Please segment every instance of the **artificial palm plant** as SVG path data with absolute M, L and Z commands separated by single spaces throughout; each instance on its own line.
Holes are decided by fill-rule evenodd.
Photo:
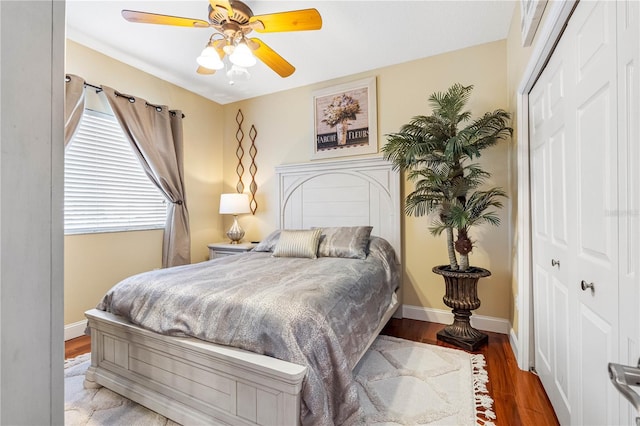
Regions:
M 415 183 L 415 190 L 406 196 L 405 213 L 409 215 L 422 216 L 428 214 L 434 214 L 430 232 L 435 235 L 446 234 L 450 270 L 463 272 L 469 270 L 468 256 L 474 245 L 469 232 L 473 226 L 484 224 L 499 225 L 500 220 L 495 210 L 502 207 L 501 199 L 507 195 L 501 188 L 480 189 L 491 174 L 472 161 L 480 156 L 483 150 L 510 136 L 513 130 L 507 126 L 510 116 L 506 111 L 499 109 L 471 121 L 471 113 L 464 110 L 474 86 L 466 86 L 456 83 L 445 92 L 436 92 L 429 97 L 429 103 L 433 109 L 431 116 L 416 116 L 398 132 L 387 135 L 388 142 L 382 149 L 386 158 L 392 162 L 397 169 L 407 172 L 407 179 Z
M 502 207 L 501 199 L 507 195 L 499 188 L 481 189 L 490 174 L 474 161 L 483 150 L 510 136 L 513 130 L 507 126 L 509 114 L 501 109 L 487 113 L 472 121 L 470 112 L 464 110 L 474 86 L 455 84 L 444 93 L 436 92 L 428 98 L 433 110 L 431 116 L 416 116 L 397 133 L 387 135 L 388 143 L 382 148 L 386 159 L 392 161 L 396 168 L 406 172 L 407 178 L 415 184 L 415 190 L 406 196 L 405 212 L 410 215 L 421 216 L 432 213 L 433 219 L 430 231 L 435 235 L 446 233 L 449 265 L 434 266 L 433 272 L 444 277 L 446 290 L 443 302 L 451 308 L 454 315 L 454 322 L 437 333 L 437 339 L 474 351 L 487 342 L 488 336 L 470 325 L 471 310 L 477 309 L 481 305 L 477 295 L 477 281 L 491 274 L 487 269 L 469 266 L 468 256 L 474 246 L 469 231 L 474 226 L 486 223 L 493 225 L 499 225 L 499 218 L 495 210 Z

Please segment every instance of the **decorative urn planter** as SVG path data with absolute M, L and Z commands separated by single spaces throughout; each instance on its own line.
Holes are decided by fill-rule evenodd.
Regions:
M 487 342 L 488 336 L 470 325 L 471 311 L 480 307 L 481 302 L 477 296 L 477 283 L 480 278 L 490 276 L 491 272 L 483 268 L 473 267 L 464 272 L 452 271 L 448 265 L 442 265 L 432 268 L 433 272 L 444 277 L 446 290 L 443 300 L 446 305 L 451 308 L 454 315 L 454 322 L 437 333 L 437 339 L 444 342 L 457 346 L 469 351 L 475 351 Z

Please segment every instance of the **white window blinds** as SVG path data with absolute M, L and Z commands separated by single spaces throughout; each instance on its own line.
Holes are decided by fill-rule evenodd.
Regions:
M 65 153 L 65 234 L 95 233 L 164 228 L 167 214 L 167 200 L 146 175 L 115 117 L 110 115 L 86 109 L 78 129 Z

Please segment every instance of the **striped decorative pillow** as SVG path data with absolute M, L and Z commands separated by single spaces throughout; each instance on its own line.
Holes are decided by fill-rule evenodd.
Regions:
M 273 257 L 286 257 L 317 258 L 317 250 L 322 229 L 314 229 L 312 230 L 282 230 L 278 241 L 273 252 Z

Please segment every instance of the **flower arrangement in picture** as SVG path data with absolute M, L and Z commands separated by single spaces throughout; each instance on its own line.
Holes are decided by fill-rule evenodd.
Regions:
M 330 126 L 332 128 L 338 126 L 337 131 L 339 139 L 338 141 L 338 145 L 345 145 L 348 126 L 348 121 L 356 119 L 356 115 L 362 111 L 358 100 L 353 98 L 353 97 L 343 93 L 343 94 L 334 97 L 331 102 L 323 111 L 323 122 Z

